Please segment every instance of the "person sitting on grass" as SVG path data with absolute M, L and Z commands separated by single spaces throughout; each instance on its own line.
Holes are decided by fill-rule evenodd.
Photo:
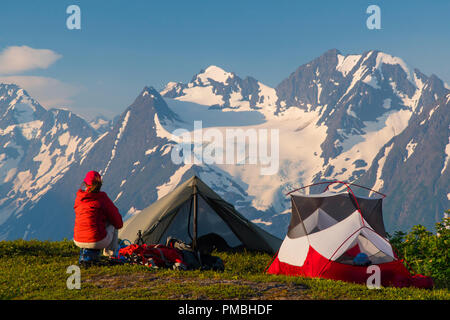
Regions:
M 75 245 L 81 248 L 79 262 L 94 262 L 99 261 L 101 249 L 104 249 L 104 255 L 109 257 L 113 256 L 118 247 L 118 229 L 122 229 L 123 223 L 122 218 L 117 208 L 105 192 L 100 191 L 102 184 L 102 180 L 100 174 L 95 171 L 88 171 L 81 187 L 77 192 L 74 208 L 75 212 L 74 239 Z

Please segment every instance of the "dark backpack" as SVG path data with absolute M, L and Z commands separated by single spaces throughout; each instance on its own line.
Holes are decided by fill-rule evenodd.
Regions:
M 166 245 L 168 247 L 177 249 L 182 252 L 184 260 L 187 264 L 189 270 L 199 269 L 203 270 L 207 270 L 224 271 L 224 266 L 223 261 L 219 258 L 206 253 L 200 253 L 193 250 L 192 246 L 178 239 L 170 237 L 167 238 Z

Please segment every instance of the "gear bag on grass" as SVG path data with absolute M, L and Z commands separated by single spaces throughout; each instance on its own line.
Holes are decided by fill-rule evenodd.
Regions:
M 181 252 L 176 249 L 161 245 L 132 244 L 119 250 L 119 258 L 123 257 L 132 263 L 144 265 L 155 268 L 169 268 L 187 270 L 187 265 L 183 258 Z
M 184 259 L 188 266 L 188 269 L 214 270 L 217 271 L 224 271 L 224 265 L 223 261 L 219 257 L 213 256 L 209 253 L 206 252 L 202 253 L 195 252 L 191 246 L 182 241 L 172 237 L 168 237 L 166 242 L 166 246 L 172 248 L 179 250 L 182 254 Z

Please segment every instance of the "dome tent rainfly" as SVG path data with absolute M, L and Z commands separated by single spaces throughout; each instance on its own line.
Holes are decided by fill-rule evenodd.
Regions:
M 354 265 L 354 259 L 358 254 L 363 253 L 369 257 L 370 264 L 379 266 L 381 286 L 403 286 L 432 287 L 432 278 L 411 274 L 397 256 L 387 238 L 382 215 L 382 200 L 385 196 L 373 190 L 374 196 L 366 197 L 356 196 L 348 184 L 338 181 L 313 184 L 290 192 L 292 208 L 291 219 L 286 236 L 279 250 L 268 268 L 266 273 L 293 275 L 324 278 L 366 284 L 372 272 L 368 273 L 367 266 Z M 327 183 L 325 191 L 319 194 L 297 195 L 291 194 L 301 189 Z M 328 191 L 328 187 L 334 183 L 344 184 L 347 191 L 337 193 Z
M 169 236 L 180 240 L 197 248 L 204 237 L 206 241 L 217 240 L 218 236 L 226 242 L 225 247 L 232 249 L 244 248 L 248 250 L 264 251 L 273 254 L 278 250 L 281 240 L 260 228 L 241 215 L 232 205 L 225 201 L 201 180 L 196 175 L 177 186 L 174 190 L 126 221 L 123 228 L 119 232 L 119 238 L 136 242 L 138 238 L 138 232 L 141 231 L 143 241 L 148 244 L 165 244 Z M 213 233 L 213 238 L 209 237 Z

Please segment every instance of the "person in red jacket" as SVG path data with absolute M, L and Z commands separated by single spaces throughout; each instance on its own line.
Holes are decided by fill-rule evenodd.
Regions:
M 74 244 L 83 249 L 80 251 L 80 262 L 84 253 L 100 252 L 100 249 L 104 249 L 104 254 L 111 257 L 118 248 L 118 229 L 122 228 L 123 224 L 122 218 L 117 208 L 105 192 L 100 191 L 102 184 L 102 180 L 100 174 L 94 170 L 87 173 L 82 186 L 77 192 L 74 208 L 75 212 L 74 239 Z

